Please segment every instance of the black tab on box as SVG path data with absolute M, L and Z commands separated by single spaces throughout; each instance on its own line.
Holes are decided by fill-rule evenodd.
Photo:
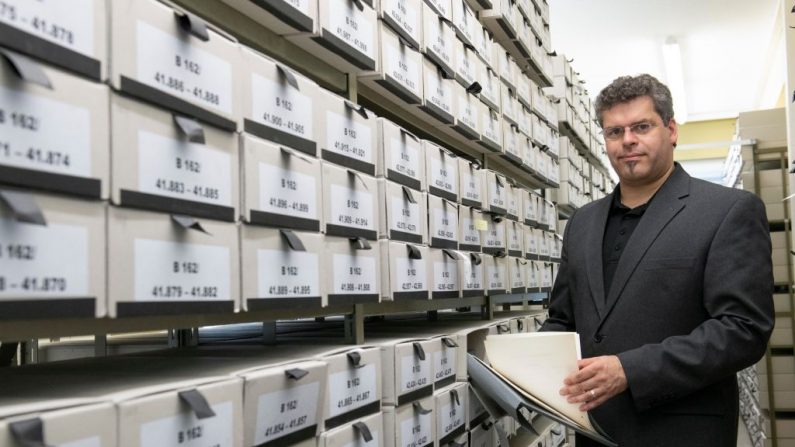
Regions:
M 44 447 L 49 445 L 45 443 L 44 436 L 44 429 L 42 419 L 38 417 L 37 417 L 14 422 L 10 422 L 8 425 L 12 436 L 20 445 L 27 447 Z
M 53 89 L 52 84 L 41 66 L 36 62 L 26 56 L 7 50 L 0 48 L 0 53 L 7 61 L 10 65 L 12 69 L 18 76 L 22 80 L 39 85 L 48 89 Z
M 44 319 L 53 318 L 63 319 L 70 318 L 95 318 L 96 298 L 79 297 L 71 298 L 60 297 L 51 299 L 36 299 L 24 300 L 20 299 L 4 300 L 0 301 L 0 321 Z
M 61 194 L 68 194 L 93 199 L 99 199 L 101 196 L 101 183 L 100 179 L 80 177 L 68 175 L 0 165 L 0 183 L 28 187 Z
M 0 200 L 10 208 L 17 222 L 43 226 L 47 226 L 46 220 L 33 195 L 29 193 L 9 190 L 4 190 L 0 189 Z
M 215 416 L 216 414 L 212 409 L 205 397 L 198 391 L 194 387 L 194 389 L 182 391 L 178 393 L 180 400 L 188 405 L 198 419 L 207 419 Z
M 372 176 L 375 175 L 375 165 L 361 160 L 343 155 L 324 149 L 321 152 L 323 159 L 342 166 L 348 167 Z
M 252 224 L 275 227 L 288 228 L 299 230 L 318 232 L 320 229 L 320 224 L 319 220 L 308 219 L 266 212 L 251 209 L 249 219 Z
M 301 309 L 315 309 L 320 310 L 322 302 L 320 295 L 311 297 L 279 298 L 248 298 L 246 301 L 247 307 L 249 311 L 266 311 L 282 309 L 292 310 Z
M 165 212 L 171 214 L 189 214 L 198 217 L 231 222 L 235 221 L 234 207 L 204 203 L 158 195 L 123 189 L 120 192 L 120 206 Z
M 185 315 L 196 314 L 205 314 L 228 313 L 230 314 L 234 312 L 234 302 L 231 300 L 215 300 L 211 301 L 145 302 L 118 302 L 116 308 L 118 317 L 157 316 Z
M 316 142 L 311 140 L 302 138 L 265 125 L 261 123 L 246 118 L 243 123 L 245 132 L 278 144 L 283 145 L 315 157 L 317 154 L 317 147 Z

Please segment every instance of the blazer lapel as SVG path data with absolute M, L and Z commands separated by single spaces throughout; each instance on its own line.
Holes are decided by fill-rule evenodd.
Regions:
M 604 313 L 605 307 L 603 260 L 602 248 L 605 228 L 615 191 L 602 200 L 596 211 L 593 224 L 589 226 L 587 242 L 587 259 L 591 261 L 587 263 L 587 275 L 592 297 L 600 320 Z
M 679 200 L 689 195 L 690 176 L 677 164 L 671 176 L 659 190 L 630 238 L 617 266 L 604 309 L 600 316 L 602 323 L 618 301 L 627 282 L 649 248 L 664 228 L 685 206 L 685 201 Z M 601 251 L 599 257 L 601 266 Z

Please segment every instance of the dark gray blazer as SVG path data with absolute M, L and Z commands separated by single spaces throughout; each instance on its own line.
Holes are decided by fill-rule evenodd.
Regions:
M 549 318 L 541 330 L 579 332 L 583 357 L 617 354 L 628 378 L 628 389 L 591 412 L 592 417 L 621 446 L 736 446 L 738 393 L 735 373 L 762 358 L 774 323 L 772 296 L 773 282 L 769 228 L 763 203 L 753 194 L 691 178 L 678 163 L 671 176 L 656 194 L 631 237 L 620 260 L 608 296 L 604 296 L 602 253 L 603 236 L 613 194 L 585 206 L 572 215 L 565 230 L 560 270 L 550 299 Z M 593 445 L 578 438 L 577 447 Z

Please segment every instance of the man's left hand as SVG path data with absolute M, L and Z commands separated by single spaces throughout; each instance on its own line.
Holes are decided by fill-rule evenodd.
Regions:
M 570 374 L 564 381 L 564 386 L 560 391 L 560 395 L 567 396 L 568 403 L 583 403 L 579 408 L 582 411 L 588 411 L 599 406 L 614 396 L 627 389 L 627 380 L 618 356 L 599 356 L 578 361 L 579 372 Z

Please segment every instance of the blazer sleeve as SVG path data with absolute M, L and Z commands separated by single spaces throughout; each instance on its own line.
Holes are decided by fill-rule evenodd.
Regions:
M 774 324 L 774 312 L 772 299 L 773 283 L 770 236 L 764 206 L 758 197 L 746 193 L 734 203 L 715 234 L 707 255 L 703 281 L 703 305 L 710 317 L 689 334 L 669 337 L 658 344 L 650 344 L 618 354 L 625 372 L 632 397 L 637 408 L 643 410 L 678 399 L 734 374 L 738 371 L 753 364 L 763 356 Z
M 575 213 L 570 218 L 565 230 L 562 244 L 561 257 L 558 274 L 551 293 L 548 311 L 549 316 L 539 331 L 575 331 L 575 321 L 571 295 L 569 285 L 569 271 L 567 257 L 570 230 L 574 224 L 574 219 Z

